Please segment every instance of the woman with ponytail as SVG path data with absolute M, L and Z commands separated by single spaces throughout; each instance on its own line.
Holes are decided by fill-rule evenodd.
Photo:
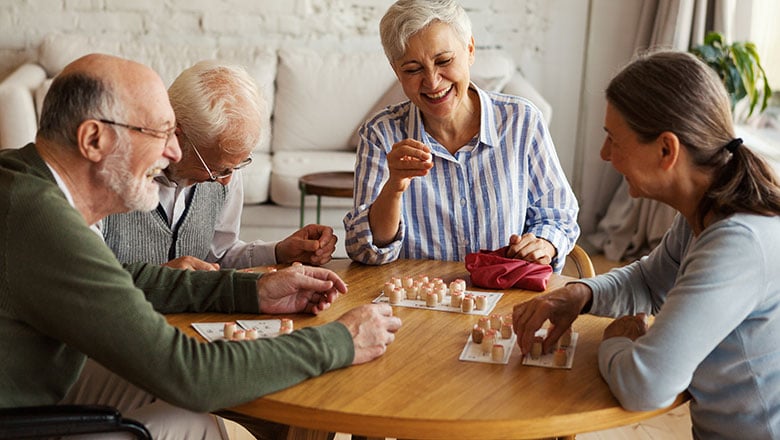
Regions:
M 599 370 L 622 405 L 628 410 L 650 410 L 670 405 L 678 394 L 686 390 L 690 395 L 693 438 L 780 439 L 780 276 L 780 188 L 772 169 L 735 135 L 727 92 L 712 70 L 689 53 L 659 52 L 639 57 L 612 79 L 606 91 L 605 141 L 600 155 L 626 178 L 632 197 L 647 197 L 670 205 L 680 213 L 660 244 L 651 254 L 632 264 L 593 278 L 580 280 L 514 307 L 514 325 L 522 352 L 529 352 L 535 331 L 548 319 L 553 323 L 544 346 L 549 351 L 581 312 L 618 318 L 606 328 L 599 353 Z M 655 316 L 648 326 L 648 316 Z

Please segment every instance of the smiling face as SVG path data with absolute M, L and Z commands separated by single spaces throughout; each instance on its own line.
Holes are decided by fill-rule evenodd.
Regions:
M 134 160 L 133 143 L 129 136 L 119 136 L 115 150 L 101 163 L 100 174 L 104 180 L 105 184 L 121 197 L 125 208 L 129 211 L 137 210 L 144 211 L 149 211 L 155 208 L 159 202 L 158 186 L 152 179 L 162 171 L 170 162 L 164 158 L 160 158 L 153 164 L 143 169 L 148 160 Z M 164 143 L 161 138 L 158 143 Z
M 602 159 L 610 162 L 615 169 L 624 176 L 629 187 L 629 192 L 632 197 L 644 197 L 653 198 L 655 184 L 657 180 L 654 173 L 658 160 L 656 141 L 645 143 L 640 142 L 637 133 L 630 128 L 623 116 L 607 101 L 604 129 L 607 135 L 600 152 Z
M 114 150 L 104 159 L 99 171 L 105 182 L 121 200 L 127 210 L 153 210 L 158 202 L 158 187 L 153 178 L 171 163 L 180 160 L 181 152 L 176 137 L 172 135 L 166 137 L 166 133 L 171 133 L 175 125 L 175 116 L 169 102 L 167 92 L 162 81 L 154 71 L 144 66 L 133 63 L 127 63 L 122 76 L 117 77 L 121 102 L 127 103 L 125 123 L 155 130 L 154 132 L 125 129 L 118 133 Z
M 449 25 L 436 21 L 421 30 L 408 39 L 405 55 L 391 63 L 407 97 L 421 110 L 425 117 L 437 120 L 457 119 L 460 112 L 469 111 L 469 101 L 468 92 L 470 81 L 469 69 L 474 59 L 474 47 L 473 38 L 466 47 Z

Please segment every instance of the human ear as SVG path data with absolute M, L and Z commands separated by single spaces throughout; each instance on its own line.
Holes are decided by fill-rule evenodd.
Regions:
M 109 139 L 104 125 L 98 121 L 93 119 L 89 119 L 82 122 L 77 129 L 77 147 L 82 156 L 93 162 L 100 162 L 110 150 L 113 144 L 109 142 Z
M 469 54 L 469 66 L 473 65 L 475 58 L 475 41 L 473 36 L 472 36 L 467 47 Z
M 679 138 L 672 132 L 667 131 L 660 134 L 656 141 L 658 147 L 661 169 L 668 170 L 673 167 L 679 158 L 680 150 L 680 145 Z

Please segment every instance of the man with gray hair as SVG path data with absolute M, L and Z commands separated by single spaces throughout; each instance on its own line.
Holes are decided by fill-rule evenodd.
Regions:
M 240 169 L 252 163 L 251 153 L 262 137 L 268 133 L 266 108 L 250 75 L 241 67 L 210 60 L 200 62 L 182 72 L 169 88 L 168 94 L 177 119 L 176 135 L 182 150 L 182 160 L 169 166 L 156 179 L 160 187 L 160 204 L 152 211 L 116 214 L 105 219 L 102 229 L 106 242 L 122 263 L 147 262 L 178 268 L 210 270 L 296 262 L 319 265 L 329 262 L 338 238 L 328 226 L 310 224 L 278 242 L 263 242 L 259 240 L 247 243 L 239 239 L 240 221 L 243 202 L 243 187 Z

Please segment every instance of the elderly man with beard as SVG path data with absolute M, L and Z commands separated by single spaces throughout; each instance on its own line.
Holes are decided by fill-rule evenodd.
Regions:
M 3 362 L 0 371 L 0 408 L 70 403 L 111 405 L 147 425 L 155 438 L 224 438 L 219 419 L 207 413 L 239 404 L 331 370 L 369 361 L 383 354 L 401 324 L 388 306 L 366 305 L 353 309 L 327 325 L 299 330 L 274 339 L 208 344 L 197 343 L 167 323 L 161 312 L 321 313 L 347 288 L 336 274 L 323 268 L 296 266 L 265 275 L 227 271 L 185 271 L 143 263 L 122 267 L 93 226 L 107 215 L 136 209 L 151 210 L 158 204 L 158 188 L 153 179 L 164 168 L 180 159 L 181 151 L 175 136 L 176 120 L 161 78 L 148 67 L 121 58 L 92 54 L 74 61 L 55 79 L 45 99 L 35 143 L 0 153 L 0 343 Z

